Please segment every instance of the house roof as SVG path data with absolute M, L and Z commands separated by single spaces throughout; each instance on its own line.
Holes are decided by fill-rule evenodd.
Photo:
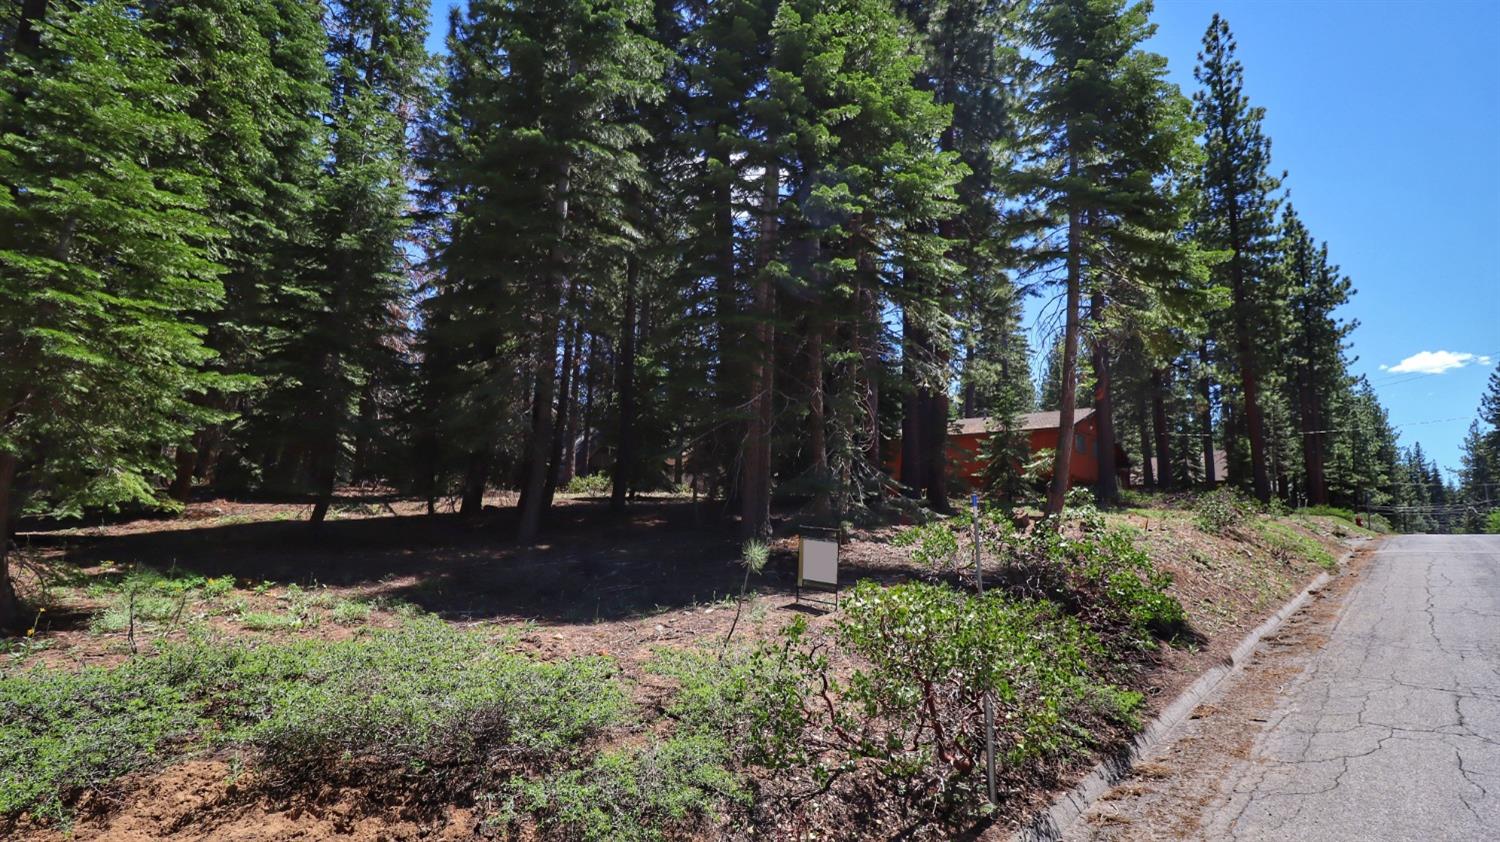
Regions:
M 1228 470 L 1227 451 L 1215 449 L 1213 453 L 1215 466 L 1215 483 L 1222 483 L 1226 481 Z M 1157 458 L 1153 456 L 1149 460 L 1154 476 L 1158 473 Z M 1195 454 L 1195 462 L 1201 462 L 1201 454 Z
M 1060 411 L 1044 411 L 1023 414 L 1018 417 L 1018 430 L 1023 431 L 1054 429 L 1060 427 Z M 962 418 L 954 422 L 950 429 L 957 435 L 977 434 L 991 432 L 991 418 L 987 417 Z M 1095 411 L 1091 408 L 1078 408 L 1075 412 L 1075 425 L 1092 416 Z

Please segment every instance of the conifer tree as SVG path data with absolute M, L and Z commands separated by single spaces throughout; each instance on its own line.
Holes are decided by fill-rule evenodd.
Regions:
M 278 287 L 268 304 L 274 316 L 266 340 L 266 396 L 254 408 L 249 422 L 267 438 L 263 457 L 272 487 L 309 489 L 314 495 L 312 523 L 324 520 L 339 476 L 346 475 L 362 404 L 395 379 L 396 351 L 405 341 L 406 258 L 403 246 L 408 224 L 408 128 L 423 100 L 427 5 L 417 0 L 342 0 L 329 6 L 325 21 L 328 38 L 326 55 L 331 93 L 324 119 L 325 147 L 308 218 L 308 236 L 288 281 Z
M 903 280 L 912 306 L 903 308 L 903 480 L 911 493 L 924 494 L 936 509 L 946 508 L 949 369 L 956 354 L 960 380 L 958 414 L 966 417 L 1012 410 L 1009 394 L 1027 387 L 1026 343 L 1019 329 L 1020 297 L 1008 272 L 1015 263 L 1016 244 L 1000 210 L 1007 198 L 1004 176 L 1017 145 L 1021 59 L 1018 38 L 1026 4 L 997 4 L 980 0 L 901 0 L 896 6 L 915 28 L 923 60 L 915 83 L 953 111 L 950 125 L 938 136 L 941 150 L 955 154 L 967 170 L 957 185 L 958 212 L 938 222 L 937 231 L 946 242 L 945 259 L 954 266 L 950 281 L 928 277 L 914 265 Z
M 1027 111 L 1035 121 L 1032 132 L 1037 151 L 1016 180 L 1037 207 L 1033 224 L 1042 245 L 1033 258 L 1038 265 L 1059 270 L 1064 288 L 1059 444 L 1047 504 L 1048 513 L 1060 512 L 1068 485 L 1073 453 L 1081 300 L 1085 289 L 1115 273 L 1176 274 L 1182 271 L 1182 248 L 1175 235 L 1182 221 L 1176 194 L 1165 183 L 1190 149 L 1193 130 L 1186 101 L 1165 79 L 1165 59 L 1139 48 L 1152 31 L 1147 3 L 1126 6 L 1122 0 L 1058 0 L 1038 5 L 1032 28 L 1032 45 L 1046 58 L 1036 70 L 1037 89 Z M 1101 413 L 1101 422 L 1109 423 L 1108 413 Z
M 1344 339 L 1357 325 L 1352 322 L 1339 322 L 1334 311 L 1349 300 L 1353 283 L 1329 263 L 1326 243 L 1318 248 L 1290 205 L 1286 206 L 1282 238 L 1283 266 L 1289 325 L 1284 363 L 1293 369 L 1287 379 L 1295 391 L 1293 403 L 1297 442 L 1303 457 L 1302 471 L 1306 498 L 1310 505 L 1329 504 L 1326 470 L 1330 437 L 1343 433 L 1327 429 L 1337 425 L 1328 408 L 1334 393 L 1345 387 Z
M 201 142 L 205 129 L 185 111 L 193 95 L 178 82 L 139 5 L 128 0 L 95 0 L 76 4 L 54 4 L 26 23 L 36 38 L 20 38 L 0 66 L 3 132 L 0 143 L 0 311 L 0 566 L 0 626 L 15 627 L 20 620 L 6 560 L 11 519 L 24 511 L 80 512 L 83 508 L 159 502 L 158 485 L 169 473 L 162 447 L 183 443 L 195 428 L 216 416 L 190 400 L 221 384 L 198 368 L 211 358 L 192 314 L 216 306 L 223 292 L 208 247 L 216 235 L 204 214 L 203 178 L 183 167 L 165 165 L 180 147 Z
M 519 466 L 522 475 L 519 536 L 524 542 L 535 537 L 548 502 L 548 479 L 558 458 L 554 445 L 561 419 L 555 417 L 564 306 L 581 287 L 578 274 L 596 268 L 625 245 L 621 206 L 628 189 L 642 179 L 638 149 L 647 140 L 630 107 L 660 95 L 664 56 L 648 32 L 650 6 L 636 0 L 562 0 L 524 5 L 476 0 L 454 29 L 443 155 L 431 165 L 454 195 L 455 220 L 441 259 L 454 273 L 434 305 L 454 344 L 466 345 L 481 376 L 476 386 L 492 394 L 520 394 L 530 418 Z M 511 364 L 517 351 L 527 361 L 526 374 L 510 384 L 487 381 L 482 374 Z
M 1205 35 L 1195 76 L 1203 88 L 1194 95 L 1197 119 L 1203 124 L 1205 159 L 1200 189 L 1203 200 L 1197 234 L 1210 248 L 1228 251 L 1228 259 L 1218 269 L 1232 293 L 1230 346 L 1239 381 L 1244 428 L 1249 441 L 1253 490 L 1258 500 L 1268 502 L 1272 492 L 1268 467 L 1268 451 L 1261 393 L 1265 365 L 1256 338 L 1265 326 L 1264 310 L 1276 300 L 1269 283 L 1274 252 L 1277 178 L 1270 175 L 1270 140 L 1261 131 L 1264 109 L 1250 106 L 1243 90 L 1243 67 L 1235 57 L 1236 45 L 1227 23 L 1216 13 Z
M 203 177 L 210 220 L 221 233 L 214 254 L 224 268 L 225 306 L 199 315 L 208 331 L 207 343 L 219 353 L 213 364 L 236 389 L 205 396 L 208 406 L 233 412 L 254 401 L 251 377 L 259 371 L 276 317 L 266 309 L 272 295 L 298 267 L 292 255 L 307 248 L 313 189 L 317 179 L 322 136 L 320 118 L 328 102 L 328 73 L 323 61 L 326 42 L 318 4 L 304 0 L 164 0 L 146 6 L 155 37 L 173 61 L 175 77 L 192 95 L 185 109 L 204 126 L 205 136 L 182 150 L 176 162 Z M 185 501 L 195 476 L 213 477 L 221 449 L 249 444 L 234 430 L 217 424 L 198 432 L 191 443 L 177 447 L 172 496 Z M 230 476 L 215 477 L 232 484 L 246 481 L 242 452 L 230 453 Z

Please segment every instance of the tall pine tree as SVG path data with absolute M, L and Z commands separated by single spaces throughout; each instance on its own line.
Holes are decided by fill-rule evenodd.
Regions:
M 1208 247 L 1229 252 L 1219 271 L 1232 295 L 1230 345 L 1238 376 L 1244 429 L 1249 441 L 1253 491 L 1258 500 L 1268 502 L 1272 493 L 1265 419 L 1262 410 L 1263 343 L 1257 341 L 1265 322 L 1264 310 L 1275 302 L 1268 284 L 1274 252 L 1278 179 L 1270 175 L 1270 141 L 1261 131 L 1264 109 L 1250 106 L 1243 92 L 1243 67 L 1235 57 L 1236 45 L 1226 21 L 1215 14 L 1205 35 L 1195 76 L 1203 88 L 1194 95 L 1198 120 L 1203 124 L 1205 159 L 1200 189 L 1203 201 L 1197 233 Z
M 162 446 L 179 443 L 214 415 L 192 400 L 219 383 L 199 368 L 212 357 L 192 316 L 217 305 L 223 292 L 208 247 L 217 235 L 204 215 L 204 180 L 187 168 L 169 165 L 179 148 L 202 141 L 205 129 L 186 112 L 193 93 L 179 84 L 138 3 L 121 0 L 47 6 L 46 15 L 24 21 L 36 38 L 19 38 L 0 66 L 0 129 L 0 310 L 0 554 L 0 626 L 15 627 L 20 620 L 6 560 L 10 523 L 18 511 L 80 511 L 82 507 L 157 502 L 159 484 L 170 471 Z
M 1037 86 L 1029 107 L 1035 152 L 1016 180 L 1035 205 L 1036 215 L 1029 220 L 1038 246 L 1032 258 L 1042 268 L 1059 272 L 1064 290 L 1059 442 L 1047 504 L 1049 514 L 1062 510 L 1072 466 L 1082 294 L 1114 273 L 1170 274 L 1181 272 L 1182 247 L 1175 235 L 1182 221 L 1181 206 L 1169 180 L 1190 149 L 1193 128 L 1184 98 L 1165 78 L 1165 59 L 1139 47 L 1152 34 L 1148 2 L 1128 6 L 1121 0 L 1057 0 L 1038 5 L 1032 31 L 1032 44 L 1043 59 L 1036 69 Z M 1099 419 L 1110 423 L 1107 411 Z

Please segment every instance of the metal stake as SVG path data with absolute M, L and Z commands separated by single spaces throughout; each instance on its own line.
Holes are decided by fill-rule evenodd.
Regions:
M 984 713 L 986 738 L 986 772 L 988 796 L 992 805 L 998 805 L 995 782 L 995 756 L 993 704 L 991 692 L 986 688 L 984 695 Z M 977 590 L 981 597 L 983 593 L 983 581 L 980 554 L 979 531 L 979 516 L 978 493 L 971 493 L 971 531 Z

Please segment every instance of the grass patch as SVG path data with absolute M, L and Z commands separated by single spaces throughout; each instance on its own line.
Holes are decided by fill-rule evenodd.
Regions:
M 1353 511 L 1346 508 L 1324 505 L 1303 507 L 1297 510 L 1296 514 L 1307 516 L 1322 516 L 1338 518 L 1354 524 L 1356 517 Z
M 1295 559 L 1301 559 L 1311 561 L 1327 571 L 1337 570 L 1337 561 L 1331 552 L 1316 540 L 1285 523 L 1270 519 L 1263 519 L 1258 522 L 1259 529 L 1272 555 L 1276 560 L 1287 563 Z

